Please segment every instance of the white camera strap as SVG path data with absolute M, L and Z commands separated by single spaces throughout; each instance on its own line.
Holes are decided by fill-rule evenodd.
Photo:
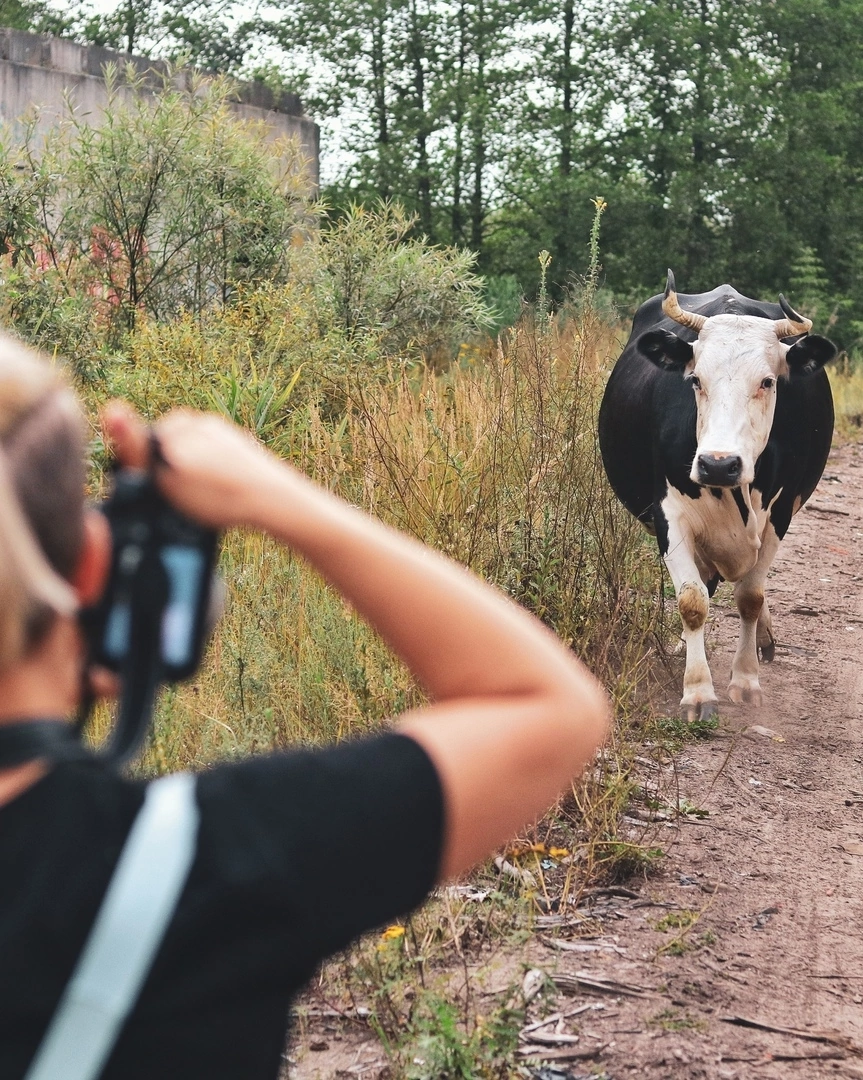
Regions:
M 181 773 L 159 779 L 147 787 L 144 804 L 137 815 L 72 978 L 67 985 L 25 1080 L 95 1080 L 100 1076 L 125 1021 L 136 1002 L 173 915 L 195 855 L 199 817 L 193 774 Z

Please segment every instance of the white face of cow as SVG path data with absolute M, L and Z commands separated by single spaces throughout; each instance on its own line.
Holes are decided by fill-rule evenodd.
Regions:
M 696 429 L 697 447 L 691 466 L 690 477 L 697 484 L 710 487 L 736 487 L 753 483 L 756 463 L 768 443 L 774 417 L 778 379 L 808 377 L 821 370 L 836 352 L 834 344 L 811 333 L 812 322 L 795 312 L 780 294 L 780 306 L 785 319 L 727 314 L 709 316 L 680 308 L 671 270 L 661 307 L 664 315 L 698 334 L 693 343 L 661 325 L 640 335 L 636 342 L 637 351 L 662 370 L 684 378 L 692 387 L 697 409 Z M 797 338 L 793 346 L 782 343 L 784 338 Z
M 692 386 L 697 406 L 697 448 L 690 475 L 694 482 L 711 486 L 735 486 L 753 482 L 756 462 L 767 444 L 774 416 L 777 378 L 786 373 L 785 356 L 789 347 L 778 340 L 772 321 L 754 316 L 718 315 L 707 320 L 693 346 L 693 356 L 685 371 L 685 379 Z

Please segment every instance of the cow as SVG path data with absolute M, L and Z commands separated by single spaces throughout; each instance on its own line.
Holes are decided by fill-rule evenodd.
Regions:
M 762 704 L 758 658 L 772 662 L 776 645 L 764 590 L 767 574 L 793 516 L 811 495 L 821 477 L 831 445 L 834 415 L 831 389 L 824 366 L 837 352 L 833 343 L 809 332 L 813 323 L 793 310 L 781 294 L 778 304 L 754 301 L 725 284 L 705 293 L 678 296 L 670 269 L 665 294 L 652 297 L 637 310 L 629 339 L 607 382 L 598 417 L 600 449 L 611 487 L 624 505 L 655 537 L 674 586 L 687 654 L 680 716 L 689 722 L 715 719 L 718 705 L 705 653 L 704 628 L 712 595 L 721 579 L 732 582 L 741 628 L 727 695 L 733 703 Z

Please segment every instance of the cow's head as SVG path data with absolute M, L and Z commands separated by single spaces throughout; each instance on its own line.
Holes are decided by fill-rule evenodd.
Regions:
M 774 418 L 778 378 L 800 379 L 820 370 L 836 354 L 835 346 L 824 338 L 809 334 L 813 323 L 795 312 L 782 295 L 779 302 L 787 318 L 775 320 L 754 316 L 723 314 L 710 317 L 680 309 L 673 276 L 669 269 L 663 312 L 675 321 L 694 330 L 698 336 L 693 343 L 666 329 L 645 332 L 637 341 L 639 351 L 663 370 L 680 373 L 692 387 L 697 407 L 697 447 L 689 477 L 696 483 L 713 487 L 732 487 L 753 482 L 756 462 L 766 446 Z M 806 334 L 791 346 L 781 339 Z

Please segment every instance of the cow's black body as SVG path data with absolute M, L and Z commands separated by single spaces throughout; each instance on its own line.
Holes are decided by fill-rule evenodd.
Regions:
M 665 329 L 692 343 L 698 337 L 694 330 L 680 326 L 662 312 L 662 294 L 643 303 L 635 317 L 630 338 L 609 379 L 599 413 L 599 439 L 604 465 L 614 491 L 626 507 L 656 534 L 662 554 L 667 552 L 667 529 L 660 506 L 669 484 L 691 498 L 711 498 L 711 490 L 695 484 L 689 476 L 696 449 L 696 405 L 692 389 L 678 373 L 663 371 L 635 348 L 638 338 L 648 330 Z M 757 462 L 753 488 L 761 492 L 761 506 L 771 506 L 770 520 L 780 540 L 785 534 L 796 508 L 810 497 L 822 474 L 831 444 L 834 415 L 828 375 L 821 369 L 811 376 L 778 380 L 775 416 L 767 445 Z M 725 284 L 710 292 L 701 294 L 678 294 L 682 308 L 710 317 L 721 314 L 753 315 L 776 321 L 784 317 L 780 305 L 751 300 Z M 741 498 L 739 502 L 742 516 L 748 512 Z

